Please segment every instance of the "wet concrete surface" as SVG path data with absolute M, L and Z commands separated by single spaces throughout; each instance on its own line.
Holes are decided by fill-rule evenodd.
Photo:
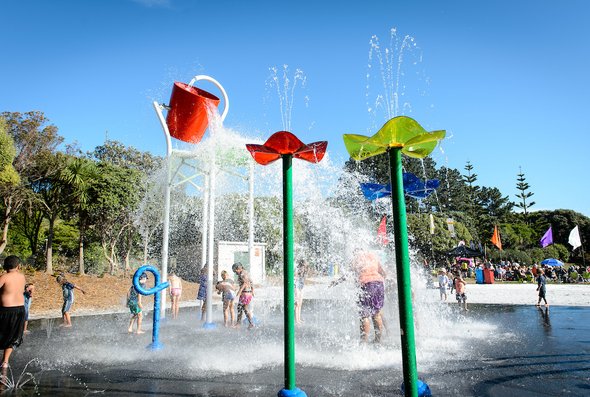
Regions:
M 73 318 L 74 327 L 68 330 L 58 327 L 59 320 L 39 320 L 31 323 L 32 332 L 13 356 L 12 377 L 18 379 L 28 361 L 33 360 L 26 369 L 35 378 L 17 391 L 17 395 L 41 395 L 80 396 L 98 394 L 109 396 L 202 396 L 217 397 L 250 396 L 276 396 L 283 384 L 281 315 L 270 311 L 254 331 L 219 328 L 208 332 L 200 327 L 196 312 L 186 310 L 178 321 L 167 320 L 161 328 L 162 351 L 153 352 L 145 348 L 151 340 L 151 332 L 141 335 L 127 335 L 126 330 L 128 315 L 116 315 Z M 453 320 L 448 328 L 431 329 L 423 320 L 419 325 L 429 342 L 417 340 L 419 376 L 430 386 L 434 396 L 590 396 L 590 307 L 562 307 L 538 308 L 531 306 L 471 305 L 469 312 L 461 312 L 455 305 L 448 310 Z M 356 340 L 344 341 L 355 328 L 354 322 L 326 333 L 331 318 L 308 315 L 308 322 L 297 330 L 298 363 L 296 384 L 310 396 L 398 396 L 402 379 L 398 335 L 393 332 L 383 345 L 360 346 Z M 144 324 L 151 323 L 149 315 Z

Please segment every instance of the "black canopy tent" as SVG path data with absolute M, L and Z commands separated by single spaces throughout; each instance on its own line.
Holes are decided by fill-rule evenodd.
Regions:
M 468 258 L 475 257 L 480 257 L 484 256 L 482 252 L 481 251 L 472 249 L 464 245 L 461 245 L 454 248 L 446 254 L 451 257 L 464 257 Z

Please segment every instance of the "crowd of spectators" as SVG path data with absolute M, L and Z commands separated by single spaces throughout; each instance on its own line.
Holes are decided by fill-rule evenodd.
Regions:
M 502 260 L 499 264 L 494 264 L 489 261 L 482 262 L 477 260 L 462 258 L 450 265 L 450 269 L 455 274 L 459 272 L 465 277 L 469 278 L 473 278 L 477 267 L 493 270 L 494 274 L 494 279 L 498 281 L 507 281 L 534 282 L 538 276 L 539 270 L 543 269 L 547 279 L 559 283 L 571 283 L 590 282 L 590 266 L 585 267 L 581 265 L 571 265 L 567 267 L 557 266 L 550 266 L 537 264 L 531 265 L 522 265 L 516 262 L 507 261 Z

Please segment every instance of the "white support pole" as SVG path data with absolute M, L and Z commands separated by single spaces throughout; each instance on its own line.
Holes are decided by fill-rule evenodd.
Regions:
M 162 106 L 154 101 L 153 104 L 155 110 L 166 137 L 167 148 L 166 163 L 166 180 L 164 196 L 163 236 L 162 245 L 162 274 L 161 272 L 162 282 L 166 282 L 168 274 L 168 260 L 169 238 L 169 227 L 170 205 L 171 173 L 171 151 L 172 153 L 171 140 L 169 130 L 162 113 Z M 166 289 L 161 292 L 161 309 L 160 317 L 165 319 L 166 303 Z
M 248 180 L 249 184 L 248 211 L 249 215 L 248 236 L 248 246 L 249 258 L 250 272 L 253 268 L 254 258 L 254 162 L 250 159 L 249 166 L 249 176 Z M 264 269 L 262 269 L 262 279 L 264 279 Z
M 213 280 L 214 239 L 215 202 L 216 174 L 216 144 L 214 132 L 210 127 L 211 138 L 213 143 L 212 148 L 211 164 L 209 170 L 209 216 L 208 239 L 208 272 L 207 293 L 206 316 L 205 328 L 213 328 L 212 317 Z M 218 87 L 222 93 L 224 100 L 224 110 L 220 116 L 221 124 L 224 121 L 229 109 L 229 99 L 225 90 L 219 82 L 209 76 L 203 75 L 196 75 L 189 83 L 190 87 L 199 80 L 209 81 Z
M 205 188 L 203 192 L 203 197 L 202 220 L 202 235 L 201 246 L 202 250 L 201 257 L 201 266 L 199 270 L 205 266 L 207 262 L 207 250 L 208 222 L 208 218 L 209 188 L 209 177 L 207 174 L 205 177 Z
M 167 282 L 168 270 L 168 261 L 169 239 L 169 227 L 170 205 L 170 187 L 169 172 L 170 168 L 167 164 L 167 179 L 165 188 L 164 207 L 163 239 L 162 246 L 162 271 L 161 275 L 163 282 Z M 160 317 L 165 319 L 166 303 L 166 289 L 160 291 L 161 295 L 161 312 Z
M 209 237 L 208 246 L 208 267 L 206 311 L 206 327 L 212 324 L 212 300 L 214 295 L 213 292 L 213 272 L 214 250 L 214 232 L 215 210 L 216 164 L 215 145 L 213 145 L 209 177 L 209 216 L 208 239 Z

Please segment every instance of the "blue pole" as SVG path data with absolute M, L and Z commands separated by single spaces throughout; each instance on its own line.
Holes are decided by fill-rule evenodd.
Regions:
M 159 342 L 160 309 L 161 294 L 159 292 L 169 287 L 169 282 L 160 283 L 160 275 L 158 271 L 155 267 L 148 265 L 144 265 L 135 272 L 133 279 L 133 284 L 135 288 L 140 294 L 145 296 L 150 295 L 154 295 L 153 327 L 152 328 L 152 343 L 147 347 L 152 350 L 159 350 L 163 348 L 163 344 Z M 154 288 L 146 289 L 140 284 L 139 280 L 142 274 L 147 271 L 152 273 L 155 277 Z

